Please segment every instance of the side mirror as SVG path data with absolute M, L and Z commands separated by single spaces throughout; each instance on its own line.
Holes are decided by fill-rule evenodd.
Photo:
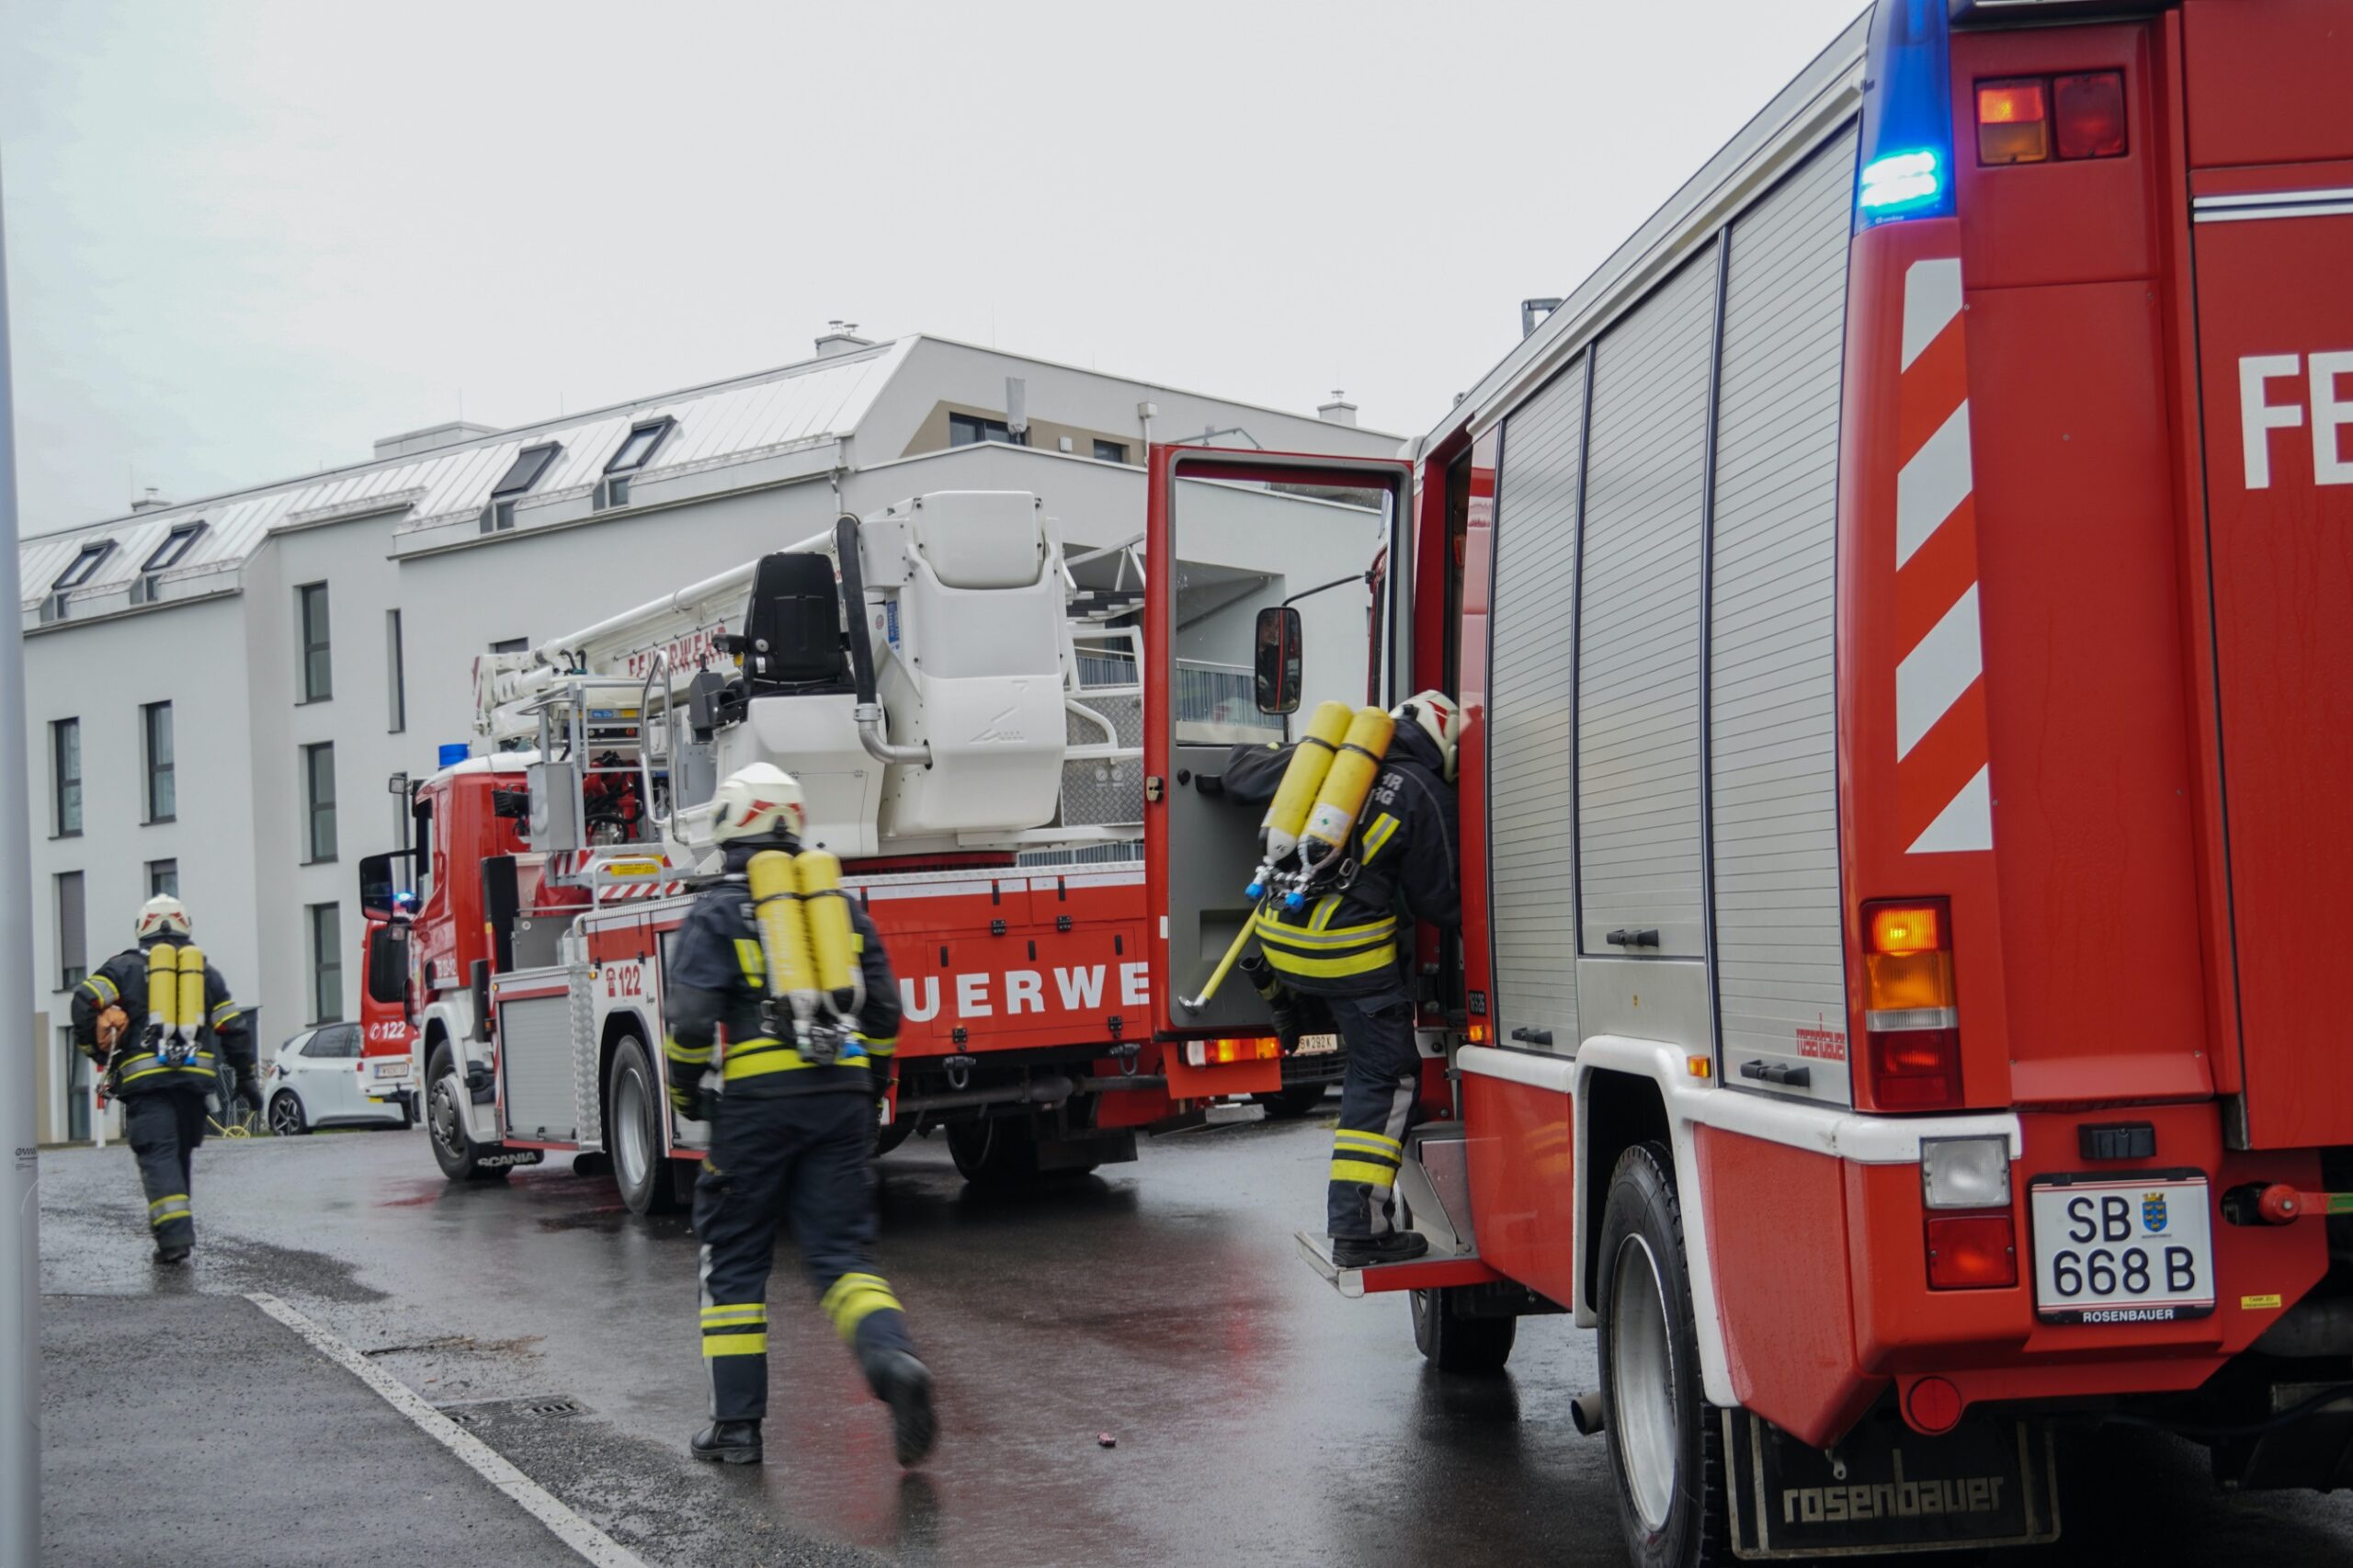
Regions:
M 403 890 L 397 876 L 397 868 L 403 863 L 415 860 L 414 851 L 395 851 L 364 857 L 359 863 L 358 873 L 360 907 L 365 917 L 379 922 L 389 922 L 395 913 Z
M 1302 631 L 1300 613 L 1292 607 L 1266 607 L 1257 611 L 1255 638 L 1256 707 L 1264 714 L 1289 714 L 1297 710 L 1301 702 L 1302 684 Z

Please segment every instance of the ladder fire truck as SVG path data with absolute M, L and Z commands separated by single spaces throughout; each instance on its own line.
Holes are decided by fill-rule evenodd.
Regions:
M 1346 1294 L 1405 1293 L 1419 1348 L 1443 1369 L 1501 1367 L 1520 1315 L 1563 1312 L 1597 1331 L 1601 1389 L 1574 1414 L 1605 1436 L 1632 1560 L 1664 1565 L 2053 1540 L 2060 1530 L 2053 1426 L 2118 1418 L 2200 1438 L 2229 1485 L 2325 1488 L 2353 1483 L 2353 1039 L 2341 1013 L 2353 943 L 2353 840 L 2337 819 L 2353 756 L 2353 10 L 2339 0 L 1879 0 L 1397 463 L 1158 447 L 1152 454 L 1145 660 L 1182 646 L 1172 585 L 1222 547 L 1199 516 L 1199 484 L 1354 487 L 1391 522 L 1368 657 L 1377 703 L 1429 687 L 1460 692 L 1463 925 L 1421 937 L 1424 1101 L 1397 1192 L 1432 1249 L 1415 1262 L 1347 1271 L 1314 1234 L 1301 1248 Z M 1248 1031 L 1258 1005 L 1245 986 L 1188 1006 L 1249 914 L 1256 816 L 1218 797 L 1223 756 L 1152 685 L 1144 706 L 1147 869 L 1166 931 L 1152 947 L 1152 1032 L 1167 1040 Z M 1301 631 L 1271 607 L 1255 634 L 1293 661 Z
M 1134 1158 L 1136 1129 L 1166 1125 L 1209 1097 L 1280 1092 L 1284 1070 L 1276 1040 L 1261 1032 L 1161 1050 L 1147 1025 L 1144 879 L 1133 853 L 1140 829 L 1142 685 L 1131 594 L 1078 588 L 1054 524 L 1028 493 L 956 492 L 910 500 L 528 652 L 478 659 L 473 750 L 412 788 L 413 849 L 362 862 L 367 1022 L 414 1028 L 426 1117 L 437 1162 L 452 1180 L 493 1176 L 561 1151 L 608 1158 L 627 1204 L 640 1213 L 670 1209 L 688 1187 L 708 1130 L 669 1111 L 660 1048 L 665 945 L 718 862 L 706 809 L 719 780 L 753 760 L 793 772 L 808 798 L 807 844 L 839 855 L 888 944 L 902 989 L 901 1079 L 881 1135 L 886 1148 L 921 1126 L 939 1125 L 965 1178 L 987 1185 Z

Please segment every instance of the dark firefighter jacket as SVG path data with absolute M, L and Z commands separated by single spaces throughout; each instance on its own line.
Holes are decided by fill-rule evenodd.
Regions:
M 163 941 L 176 948 L 186 944 L 158 937 L 153 942 L 118 953 L 77 985 L 72 994 L 72 1036 L 77 1051 L 97 1061 L 97 1017 L 110 1006 L 120 1006 L 130 1020 L 106 1065 L 109 1097 L 124 1097 L 160 1088 L 192 1085 L 209 1091 L 218 1086 L 218 1061 L 224 1056 L 242 1084 L 255 1070 L 255 1051 L 242 1014 L 219 970 L 207 962 L 205 980 L 206 1021 L 198 1032 L 196 1053 L 183 1064 L 163 1062 L 146 1034 L 148 1019 L 147 948 Z
M 1450 931 L 1460 925 L 1456 792 L 1445 780 L 1439 748 L 1417 725 L 1399 724 L 1347 846 L 1355 875 L 1344 888 L 1345 866 L 1324 893 L 1293 911 L 1272 900 L 1257 918 L 1256 932 L 1266 959 L 1293 990 L 1316 994 L 1371 994 L 1403 986 L 1403 965 L 1410 956 L 1411 932 L 1399 933 L 1399 913 Z M 1235 746 L 1226 763 L 1222 787 L 1239 804 L 1262 805 L 1273 798 L 1293 750 L 1292 746 Z
M 696 1084 L 711 1061 L 714 1040 L 722 1030 L 726 1040 L 722 1077 L 727 1096 L 762 1098 L 836 1089 L 876 1095 L 887 1082 L 901 1017 L 897 986 L 877 929 L 859 898 L 847 899 L 866 990 L 854 1037 L 829 1064 L 810 1063 L 791 1043 L 771 1032 L 763 1017 L 766 983 L 765 960 L 745 874 L 752 855 L 775 844 L 730 845 L 724 863 L 724 880 L 702 892 L 675 937 L 665 972 L 666 1052 L 673 1086 Z

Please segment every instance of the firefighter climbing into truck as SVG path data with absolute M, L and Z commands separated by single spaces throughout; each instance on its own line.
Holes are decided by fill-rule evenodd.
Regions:
M 1388 713 L 1370 707 L 1354 715 L 1336 701 L 1320 706 L 1298 745 L 1235 746 L 1225 764 L 1222 789 L 1237 804 L 1268 804 L 1253 887 L 1262 899 L 1249 934 L 1260 949 L 1251 977 L 1284 1033 L 1284 1016 L 1310 998 L 1333 1020 L 1346 1050 L 1342 1097 L 1329 1173 L 1326 1223 L 1336 1259 L 1349 1267 L 1411 1260 L 1427 1251 L 1427 1238 L 1395 1224 L 1393 1185 L 1421 1089 L 1411 965 L 1413 920 L 1451 936 L 1460 924 L 1454 774 L 1460 712 L 1451 697 L 1424 690 Z

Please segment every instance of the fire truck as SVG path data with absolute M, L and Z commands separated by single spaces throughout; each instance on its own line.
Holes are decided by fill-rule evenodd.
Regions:
M 1365 661 L 1377 703 L 1433 686 L 1461 693 L 1461 926 L 1420 935 L 1423 1107 L 1396 1190 L 1431 1250 L 1414 1262 L 1343 1270 L 1318 1234 L 1300 1247 L 1346 1295 L 1404 1294 L 1418 1348 L 1442 1369 L 1499 1369 L 1522 1315 L 1559 1312 L 1597 1331 L 1600 1384 L 1572 1414 L 1605 1439 L 1631 1559 L 1643 1565 L 2050 1541 L 2061 1532 L 2053 1427 L 2124 1420 L 2205 1441 L 2226 1485 L 2325 1488 L 2353 1483 L 2353 1038 L 2337 1011 L 2353 950 L 2353 838 L 2338 823 L 2353 716 L 2353 15 L 2342 0 L 1881 0 L 1808 66 L 1397 463 L 1162 447 L 1152 452 L 1145 659 L 1187 646 L 1176 585 L 1224 548 L 1201 483 L 1354 492 L 1386 518 L 1369 639 L 1336 653 L 1269 604 L 1245 635 L 1274 650 L 1276 707 L 1300 700 L 1289 665 Z M 1225 750 L 1148 686 L 1143 735 L 1155 1039 L 1246 1034 L 1259 1016 L 1249 988 L 1203 985 L 1250 914 L 1256 817 L 1218 798 Z
M 754 760 L 784 766 L 807 794 L 807 845 L 839 855 L 889 947 L 902 990 L 901 1078 L 879 1134 L 886 1149 L 921 1127 L 939 1126 L 965 1178 L 990 1186 L 1134 1159 L 1136 1131 L 1180 1124 L 1210 1098 L 1284 1092 L 1281 1046 L 1265 1031 L 1162 1048 L 1148 1027 L 1140 730 L 1142 696 L 1132 592 L 1086 587 L 1033 495 L 962 491 L 914 498 L 532 650 L 475 662 L 476 740 L 409 793 L 413 847 L 362 862 L 366 1024 L 391 1039 L 412 1029 L 433 1154 L 451 1180 L 495 1176 L 560 1151 L 608 1163 L 631 1210 L 667 1210 L 688 1191 L 709 1130 L 670 1110 L 661 1042 L 666 944 L 720 865 L 708 805 L 720 779 Z

